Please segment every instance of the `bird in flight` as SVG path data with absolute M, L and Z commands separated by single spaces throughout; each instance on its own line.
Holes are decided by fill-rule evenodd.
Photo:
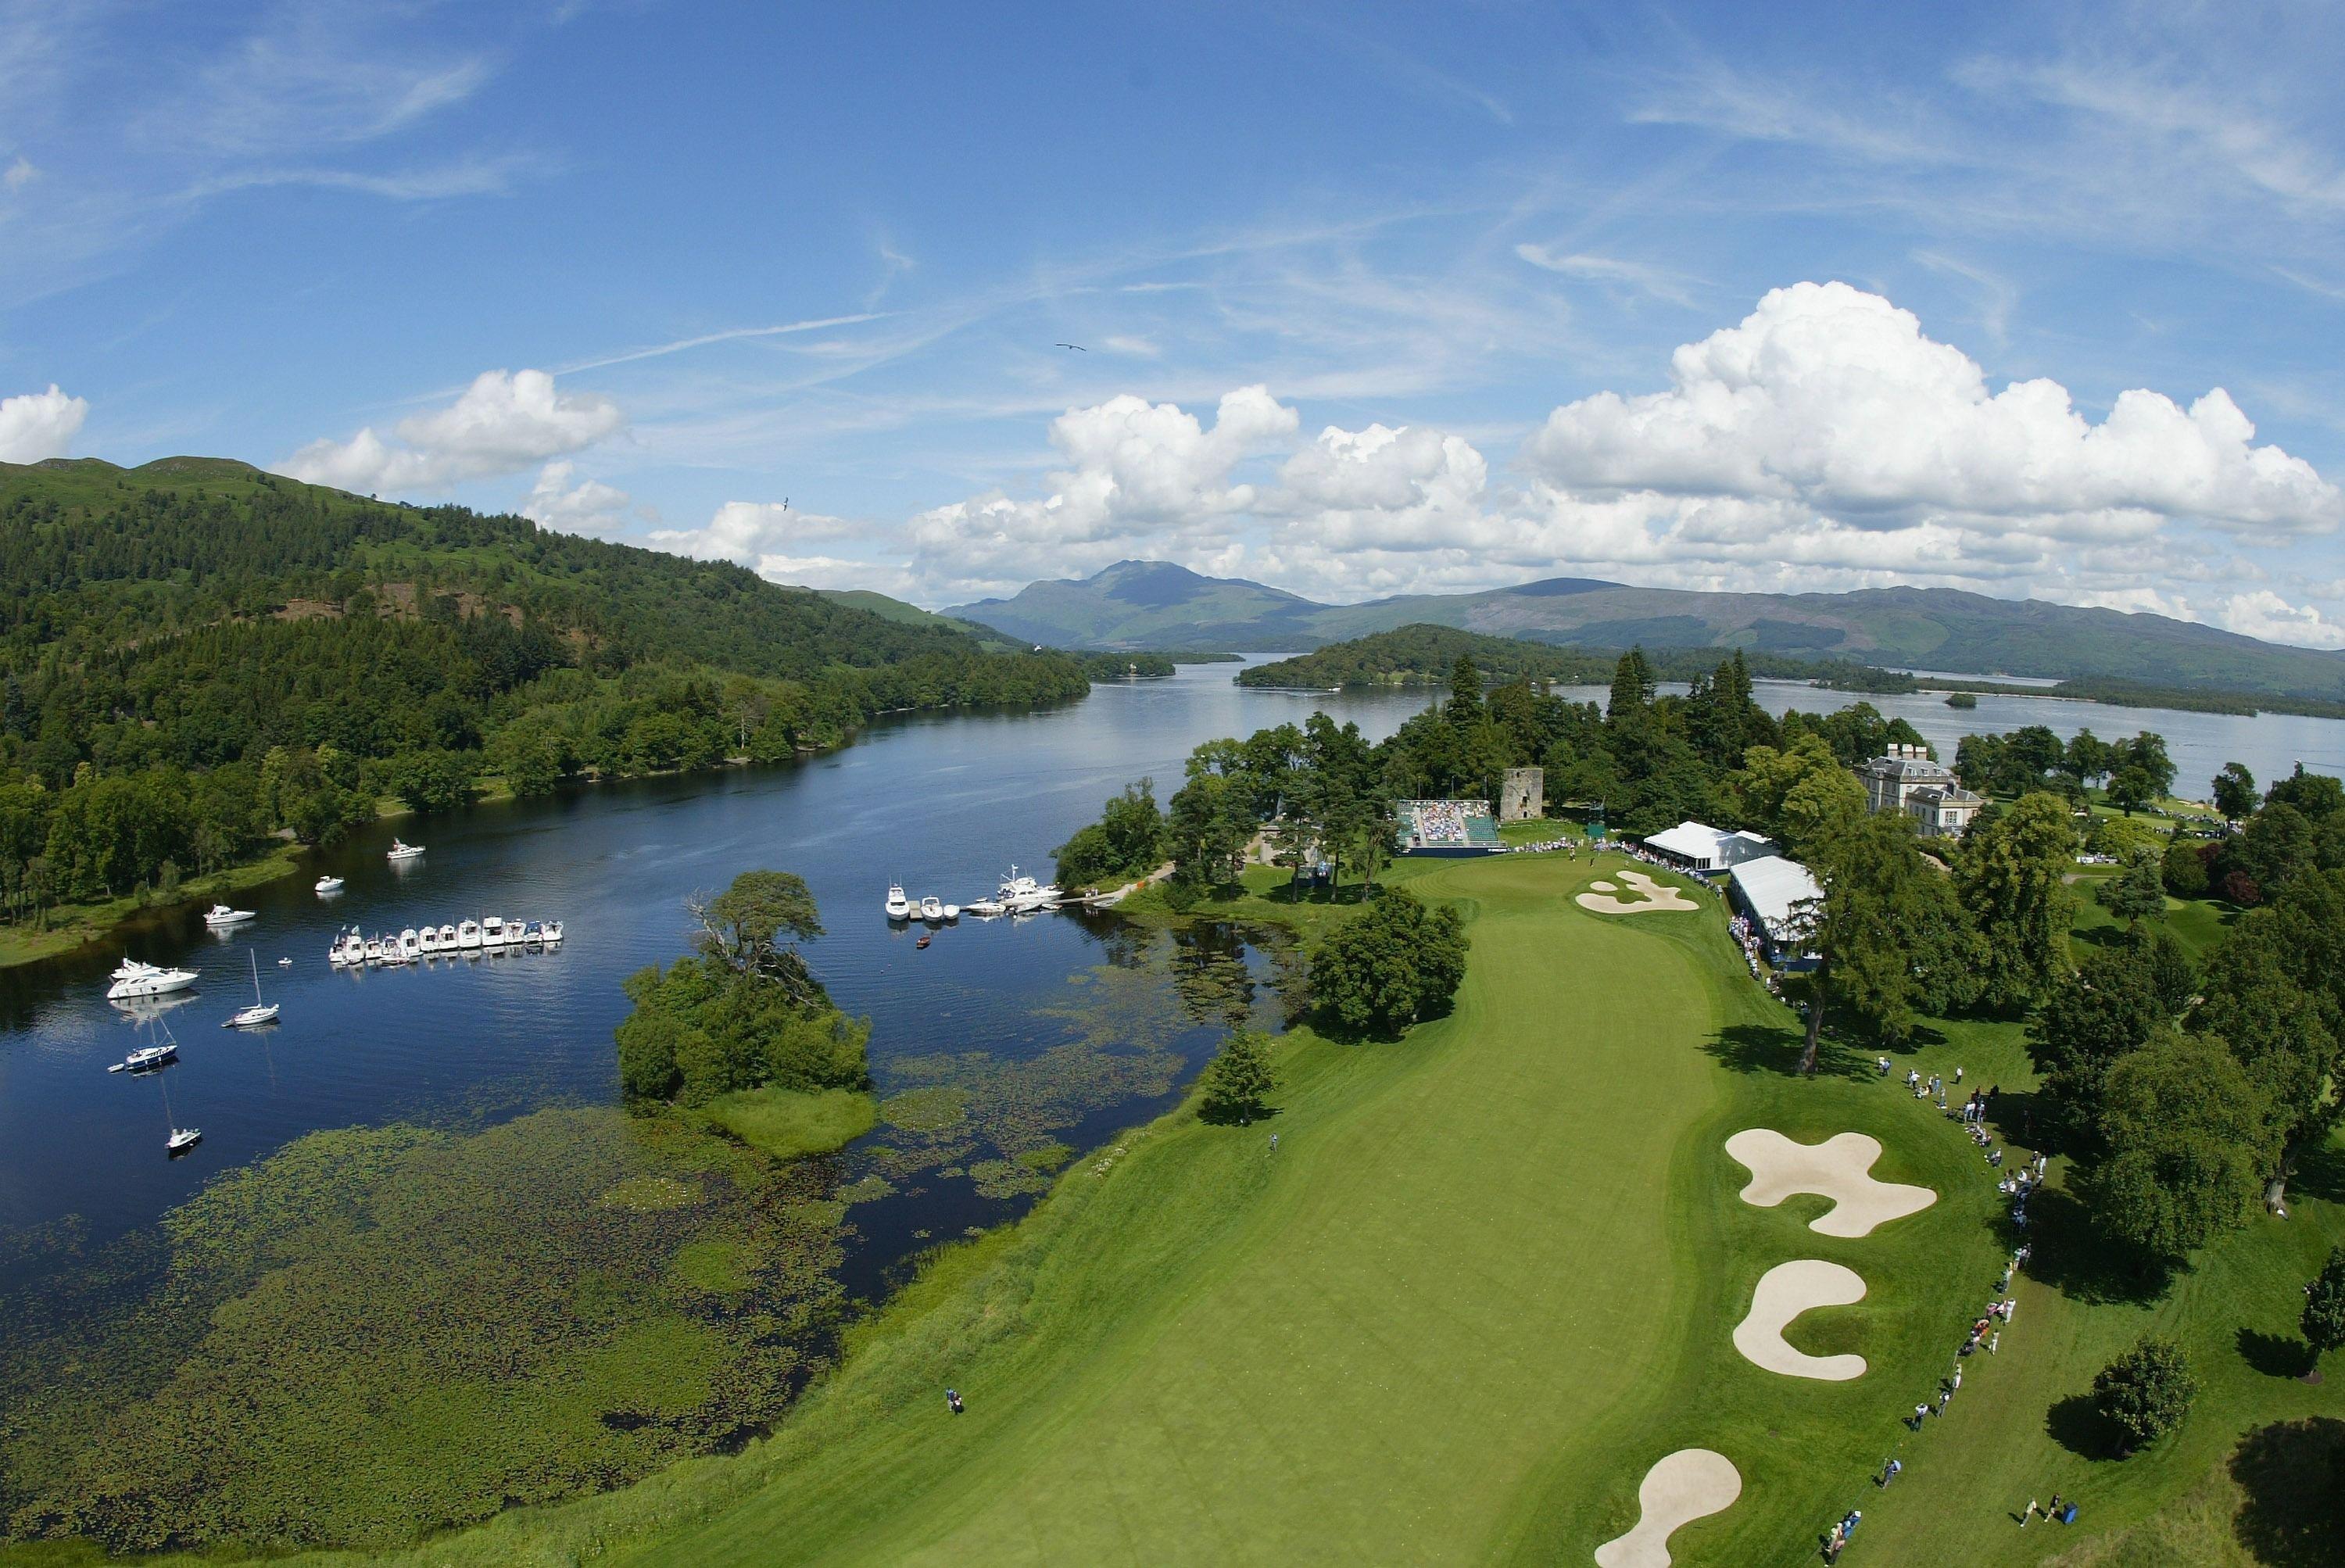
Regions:
M 1087 349 L 1081 345 L 1066 342 L 1058 342 L 1055 346 L 1064 349 L 1087 352 Z

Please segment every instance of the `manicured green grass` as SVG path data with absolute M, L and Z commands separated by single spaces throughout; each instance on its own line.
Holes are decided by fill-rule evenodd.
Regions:
M 2202 961 L 2222 940 L 2239 911 L 2233 906 L 2211 900 L 2184 900 L 2168 895 L 2166 899 L 2166 924 L 2193 959 Z M 2098 901 L 2096 893 L 2115 873 L 2105 871 L 2082 875 L 2074 885 L 2076 905 L 2071 929 L 2071 956 L 2080 963 L 2096 946 L 2119 940 L 2125 928 Z
M 1867 1515 L 1848 1563 L 1973 1564 L 2086 1552 L 2093 1563 L 2221 1561 L 2257 1489 L 2220 1469 L 2247 1431 L 2341 1409 L 2340 1380 L 2312 1388 L 2285 1375 L 2296 1286 L 2345 1227 L 2345 1150 L 2307 1168 L 2287 1222 L 2263 1221 L 2221 1242 L 2165 1295 L 2141 1302 L 2073 1231 L 2056 1190 L 2037 1200 L 2042 1268 L 2018 1281 L 2019 1311 L 1995 1355 L 1970 1359 L 1961 1398 L 1917 1435 L 1900 1418 L 1934 1391 L 2005 1256 L 1992 1173 L 1959 1126 L 1902 1089 L 1906 1064 L 2006 1089 L 2003 1115 L 2024 1119 L 2030 1078 L 2018 1023 L 1957 1020 L 1930 1028 L 1884 1082 L 1866 1049 L 1831 1045 L 1818 1078 L 1798 1078 L 1793 1019 L 1744 976 L 1714 899 L 1696 912 L 1598 917 L 1569 898 L 1618 858 L 1407 862 L 1389 878 L 1466 911 L 1473 954 L 1454 1011 L 1391 1044 L 1341 1046 L 1301 1029 L 1281 1041 L 1279 1115 L 1250 1127 L 1208 1126 L 1180 1112 L 1076 1163 L 1020 1226 L 938 1254 L 886 1310 L 850 1331 L 846 1365 L 742 1456 L 685 1461 L 622 1492 L 434 1541 L 431 1563 L 573 1562 L 588 1555 L 674 1563 L 1588 1560 L 1593 1545 L 1628 1527 L 1645 1469 L 1678 1447 L 1716 1448 L 1742 1471 L 1741 1501 L 1672 1539 L 1680 1563 L 1809 1563 L 1822 1528 L 1853 1505 Z M 1810 1232 L 1821 1198 L 1751 1208 L 1723 1140 L 1745 1126 L 1772 1126 L 1805 1142 L 1858 1129 L 1884 1144 L 1876 1176 L 1936 1189 L 1937 1205 L 1861 1239 Z M 2187 1344 L 2207 1390 L 2179 1437 L 2123 1462 L 2097 1455 L 2071 1401 L 2107 1357 L 2153 1326 Z M 1839 1385 L 1782 1378 L 1743 1361 L 1728 1337 L 1766 1268 L 1802 1257 L 1842 1262 L 1868 1281 L 1865 1300 L 1792 1325 L 1801 1349 L 1864 1354 L 1867 1375 Z M 1316 926 L 1346 917 L 1348 901 L 1288 903 L 1253 885 L 1227 911 Z M 2016 1529 L 2011 1512 L 2057 1489 L 2085 1506 L 2078 1527 Z M 1885 1493 L 1868 1481 L 1892 1452 L 1907 1469 Z M 967 1415 L 944 1411 L 946 1385 L 968 1397 Z
M 754 1147 L 780 1158 L 833 1152 L 871 1129 L 878 1118 L 877 1102 L 870 1094 L 840 1089 L 807 1093 L 768 1086 L 723 1095 L 707 1105 L 700 1113 L 709 1123 Z

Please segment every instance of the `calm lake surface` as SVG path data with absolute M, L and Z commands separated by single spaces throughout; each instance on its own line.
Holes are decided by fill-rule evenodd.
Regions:
M 1134 935 L 1115 917 L 1061 915 L 945 927 L 925 952 L 880 912 L 887 883 L 961 902 L 990 891 L 1011 863 L 1047 876 L 1051 851 L 1130 779 L 1152 774 L 1168 797 L 1194 744 L 1326 710 L 1380 739 L 1430 700 L 1426 690 L 1321 695 L 1243 690 L 1222 665 L 1185 667 L 1171 679 L 1101 686 L 1083 701 L 1049 711 L 924 717 L 885 723 L 843 751 L 784 767 L 585 789 L 553 800 L 499 804 L 396 824 L 429 852 L 403 868 L 386 864 L 387 826 L 311 860 L 301 874 L 242 896 L 259 918 L 220 937 L 207 932 L 194 909 L 169 912 L 84 956 L 0 972 L 0 1242 L 76 1217 L 86 1239 L 98 1242 L 154 1221 L 220 1171 L 259 1159 L 309 1131 L 401 1119 L 465 1125 L 555 1103 L 616 1099 L 612 1030 L 625 1013 L 624 977 L 685 947 L 685 898 L 755 867 L 794 870 L 813 887 L 828 931 L 809 954 L 840 1006 L 872 1018 L 871 1060 L 882 1094 L 906 1082 L 900 1064 L 949 1052 L 1027 1062 L 1102 1024 L 1068 1003 L 1095 974 L 1121 968 L 1170 973 L 1211 953 Z M 2245 718 L 1985 695 L 1969 713 L 1926 697 L 1869 698 L 1914 725 L 1949 757 L 1959 736 L 2045 722 L 2065 736 L 2088 726 L 2106 738 L 2150 728 L 2166 734 L 2187 793 L 2234 759 L 2268 781 L 2293 765 L 2345 773 L 2345 722 L 2279 717 Z M 336 931 L 453 922 L 487 913 L 566 922 L 563 950 L 350 973 L 330 970 L 323 955 Z M 883 1268 L 923 1243 L 1002 1218 L 1020 1206 L 943 1181 L 857 1209 L 849 1285 L 867 1291 Z M 140 1040 L 141 1020 L 103 1000 L 107 972 L 124 952 L 200 971 L 203 984 L 162 1014 L 182 1046 L 179 1064 L 142 1079 L 104 1071 Z M 1132 1024 L 1196 1068 L 1225 1026 L 1176 1005 L 1171 980 L 1120 993 Z M 1155 1113 L 1172 1090 L 1093 1105 L 1055 1135 L 1080 1150 Z M 241 1034 L 218 1025 L 250 995 L 252 957 L 266 997 L 285 1009 L 275 1029 Z M 1837 708 L 1860 698 L 1765 681 L 1758 696 L 1771 709 Z M 1266 957 L 1230 934 L 1219 957 L 1267 985 Z M 169 1123 L 202 1128 L 200 1147 L 175 1161 L 162 1148 Z M 0 1243 L 0 1277 L 39 1267 L 37 1254 Z M 348 880 L 342 895 L 320 900 L 310 882 L 327 870 Z

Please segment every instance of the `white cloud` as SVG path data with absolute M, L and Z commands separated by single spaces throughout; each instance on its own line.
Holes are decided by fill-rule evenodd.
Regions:
M 2186 518 L 2264 538 L 2331 530 L 2345 514 L 2345 498 L 2308 463 L 2272 446 L 2252 446 L 2253 427 L 2226 392 L 2216 388 L 2184 410 L 2156 392 L 2126 391 L 2097 426 L 2076 412 L 2065 388 L 2046 379 L 2014 383 L 1991 395 L 1982 369 L 1959 350 L 1926 338 L 1913 314 L 1842 283 L 1803 283 L 1771 291 L 1744 322 L 1675 351 L 1670 392 L 1628 396 L 1604 392 L 1558 409 L 1524 447 L 1524 465 L 1565 495 L 1649 491 L 1677 496 L 1722 495 L 1790 503 L 1802 513 L 1877 532 L 1951 522 L 1973 535 L 2015 531 L 2067 539 L 2120 537 L 2154 532 L 2161 519 Z
M 1551 272 L 1585 280 L 1625 285 L 1660 299 L 1686 306 L 1692 303 L 1681 279 L 1672 272 L 1649 264 L 1585 253 L 1560 253 L 1549 247 L 1527 242 L 1516 245 L 1515 255 L 1528 264 Z
M 86 400 L 65 393 L 53 382 L 45 392 L 21 394 L 0 400 L 0 461 L 23 463 L 66 454 L 89 410 Z
M 732 501 L 720 504 L 706 526 L 693 530 L 655 530 L 648 537 L 661 547 L 703 559 L 728 559 L 766 574 L 764 562 L 788 558 L 788 547 L 804 542 L 833 540 L 855 536 L 867 531 L 848 519 L 792 509 L 787 504 Z
M 2295 606 L 2271 590 L 2256 590 L 2233 596 L 2223 602 L 2218 614 L 2210 618 L 2227 629 L 2268 641 L 2323 649 L 2345 648 L 2345 628 L 2327 619 L 2317 606 Z
M 304 447 L 279 468 L 296 479 L 370 494 L 442 489 L 461 480 L 517 472 L 539 462 L 578 452 L 618 432 L 626 421 L 618 406 L 599 394 L 561 395 L 547 372 L 483 372 L 451 406 L 403 419 L 395 428 L 396 445 L 369 427 L 346 443 L 320 440 Z
M 1015 500 L 1000 492 L 923 512 L 909 525 L 917 572 L 934 582 L 982 586 L 1096 568 L 1151 536 L 1182 536 L 1250 511 L 1257 499 L 1254 485 L 1229 482 L 1239 463 L 1292 440 L 1299 416 L 1257 384 L 1234 390 L 1222 397 L 1212 429 L 1173 403 L 1152 404 L 1129 393 L 1061 414 L 1051 425 L 1051 439 L 1070 465 L 1051 474 L 1051 493 L 1041 500 Z
M 1142 336 L 1119 334 L 1107 337 L 1101 345 L 1108 351 L 1134 357 L 1152 358 L 1159 357 L 1162 351 L 1159 346 L 1151 340 Z
M 607 537 L 619 532 L 626 523 L 632 499 L 624 492 L 601 481 L 587 480 L 572 486 L 574 464 L 565 460 L 546 463 L 521 508 L 522 514 L 544 529 L 569 534 Z
M 37 178 L 40 172 L 25 157 L 20 155 L 13 160 L 0 175 L 0 186 L 12 193 L 21 190 Z

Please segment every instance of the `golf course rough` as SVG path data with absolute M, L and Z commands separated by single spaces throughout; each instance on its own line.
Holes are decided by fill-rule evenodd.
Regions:
M 1741 1195 L 1746 1204 L 1771 1208 L 1795 1194 L 1813 1194 L 1832 1199 L 1834 1207 L 1811 1223 L 1809 1229 L 1833 1237 L 1863 1237 L 1881 1226 L 1930 1207 L 1938 1198 L 1930 1187 L 1880 1182 L 1868 1173 L 1883 1154 L 1881 1143 L 1868 1135 L 1845 1131 L 1819 1145 L 1802 1145 L 1771 1129 L 1753 1128 L 1736 1133 L 1725 1142 L 1727 1152 L 1753 1173 Z
M 1725 1456 L 1706 1449 L 1686 1449 L 1670 1453 L 1653 1465 L 1639 1486 L 1639 1521 L 1628 1532 L 1598 1547 L 1593 1556 L 1599 1568 L 1668 1568 L 1672 1560 L 1666 1545 L 1670 1535 L 1686 1523 L 1723 1511 L 1739 1498 L 1743 1485 L 1740 1472 Z
M 1785 1340 L 1782 1330 L 1804 1313 L 1821 1308 L 1853 1305 L 1866 1295 L 1865 1282 L 1855 1271 L 1839 1264 L 1819 1259 L 1801 1259 L 1777 1265 L 1761 1277 L 1755 1288 L 1750 1311 L 1731 1333 L 1736 1349 L 1753 1364 L 1771 1372 L 1827 1381 L 1846 1381 L 1863 1376 L 1868 1366 L 1863 1357 L 1851 1353 L 1817 1358 L 1799 1350 Z
M 1619 872 L 1619 881 L 1644 897 L 1634 900 L 1624 899 L 1609 890 L 1611 883 L 1594 883 L 1590 891 L 1577 894 L 1576 901 L 1581 906 L 1597 913 L 1621 914 L 1694 911 L 1703 907 L 1673 886 L 1660 883 L 1635 870 Z

